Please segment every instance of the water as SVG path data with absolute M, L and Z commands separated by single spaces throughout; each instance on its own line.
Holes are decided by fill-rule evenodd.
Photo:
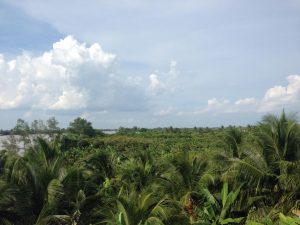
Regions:
M 114 134 L 118 131 L 116 130 L 103 130 L 102 132 L 105 134 Z
M 22 140 L 22 136 L 18 135 L 3 135 L 1 136 L 0 137 L 0 150 L 3 150 L 5 146 L 4 143 L 5 142 L 12 143 L 14 138 L 15 142 L 16 140 L 16 144 L 19 150 L 20 151 L 24 151 L 24 142 Z M 41 137 L 48 139 L 49 139 L 49 135 L 42 135 L 30 134 L 29 137 L 30 143 L 33 143 L 33 140 L 37 138 L 38 136 Z
M 4 148 L 4 142 L 8 141 L 9 143 L 10 141 L 10 139 L 14 138 L 16 140 L 17 144 L 18 147 L 20 151 L 24 151 L 24 144 L 20 135 L 4 135 L 0 136 L 0 150 L 3 150 Z M 30 142 L 32 143 L 34 139 L 38 137 L 38 136 L 41 137 L 48 139 L 49 139 L 49 135 L 34 134 L 30 134 L 32 135 L 29 135 Z M 114 134 L 118 131 L 116 130 L 104 130 L 103 133 L 110 135 Z

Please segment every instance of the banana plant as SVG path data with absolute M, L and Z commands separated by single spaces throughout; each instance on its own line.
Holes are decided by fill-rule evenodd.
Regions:
M 232 213 L 234 205 L 236 202 L 242 185 L 238 187 L 235 191 L 228 192 L 228 184 L 229 183 L 225 182 L 221 191 L 220 195 L 220 199 L 216 198 L 213 194 L 211 194 L 209 190 L 205 188 L 202 188 L 202 195 L 205 197 L 204 206 L 198 209 L 198 220 L 193 224 L 200 225 L 206 225 L 210 224 L 214 225 L 233 224 L 238 224 L 245 218 L 241 217 L 235 218 L 231 218 Z

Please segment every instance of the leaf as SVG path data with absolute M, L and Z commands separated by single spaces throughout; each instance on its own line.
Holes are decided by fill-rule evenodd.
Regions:
M 61 198 L 64 193 L 63 190 L 63 186 L 59 180 L 55 179 L 52 179 L 47 188 L 48 194 L 48 199 L 47 199 L 49 204 L 53 204 Z
M 127 213 L 127 212 L 123 204 L 118 200 L 117 199 L 117 204 L 118 208 L 121 212 L 119 215 L 119 221 L 122 221 L 122 217 L 124 219 L 125 225 L 129 225 L 130 223 L 129 224 L 129 219 Z
M 259 222 L 253 221 L 248 221 L 247 220 L 246 225 L 266 225 L 264 224 Z
M 286 216 L 281 213 L 279 215 L 280 221 L 280 225 L 299 225 L 300 223 L 300 218 L 294 218 L 287 216 Z
M 210 204 L 214 205 L 216 202 L 215 198 L 210 192 L 207 188 L 202 188 L 202 189 L 201 191 L 204 196 Z
M 228 184 L 226 181 L 223 185 L 222 191 L 221 192 L 222 206 L 224 207 L 226 203 L 228 194 Z
M 238 218 L 228 218 L 221 221 L 219 222 L 222 224 L 227 224 L 236 223 L 240 223 L 244 218 L 245 217 L 242 217 Z

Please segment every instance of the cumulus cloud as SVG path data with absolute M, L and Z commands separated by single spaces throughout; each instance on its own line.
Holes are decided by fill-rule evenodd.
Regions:
M 149 77 L 150 84 L 149 85 L 149 89 L 152 94 L 156 94 L 164 90 L 166 86 L 163 82 L 158 79 L 158 75 L 154 74 L 153 74 L 149 75 Z
M 298 75 L 291 75 L 286 78 L 288 82 L 287 86 L 275 86 L 267 90 L 261 102 L 258 110 L 261 111 L 271 111 L 280 109 L 285 108 L 289 108 L 299 110 L 300 96 L 300 76 Z
M 33 56 L 28 53 L 24 53 L 12 59 L 8 59 L 0 53 L 0 109 L 22 109 L 28 112 L 36 110 L 44 110 L 67 111 L 78 110 L 85 112 L 84 116 L 95 119 L 109 112 L 126 112 L 148 110 L 152 116 L 187 115 L 206 113 L 264 112 L 285 109 L 300 110 L 300 75 L 291 75 L 287 77 L 287 86 L 279 85 L 269 88 L 261 98 L 250 97 L 233 99 L 221 98 L 214 98 L 208 99 L 207 104 L 201 108 L 194 110 L 194 105 L 188 105 L 189 109 L 178 106 L 183 104 L 176 97 L 180 96 L 180 85 L 188 85 L 180 75 L 176 61 L 171 61 L 170 66 L 167 72 L 155 72 L 146 77 L 121 75 L 117 73 L 116 55 L 104 51 L 98 43 L 90 45 L 78 42 L 74 37 L 69 36 L 53 44 L 51 49 L 38 56 Z M 166 102 L 173 106 L 167 107 Z
M 244 99 L 240 99 L 235 102 L 235 105 L 239 106 L 243 106 L 256 104 L 256 99 L 254 98 L 242 98 Z
M 63 109 L 82 108 L 86 107 L 86 96 L 85 94 L 81 92 L 77 92 L 76 89 L 72 89 L 68 90 L 64 90 L 61 96 L 59 96 L 58 101 L 53 104 L 49 106 L 49 109 L 57 109 L 55 110 Z
M 114 54 L 108 53 L 102 50 L 101 46 L 97 43 L 88 46 L 84 43 L 79 43 L 72 35 L 67 37 L 53 44 L 53 48 L 39 56 L 34 57 L 27 53 L 24 53 L 11 60 L 7 60 L 3 55 L 0 55 L 0 90 L 0 109 L 7 109 L 15 108 L 32 109 L 55 110 L 68 110 L 88 108 L 102 110 L 107 108 L 111 109 L 130 110 L 141 107 L 144 101 L 143 96 L 145 95 L 140 86 L 140 82 L 138 78 L 130 77 L 122 77 L 115 74 L 114 69 L 116 58 Z M 129 103 L 133 100 L 134 103 Z
M 200 113 L 217 112 L 225 112 L 229 109 L 227 107 L 230 103 L 230 101 L 226 99 L 222 99 L 212 98 L 207 101 L 207 106 L 201 109 L 195 111 L 197 112 L 194 113 Z
M 291 75 L 287 77 L 288 84 L 285 86 L 277 85 L 267 90 L 264 95 L 261 99 L 256 99 L 252 97 L 245 98 L 239 99 L 232 103 L 226 99 L 221 99 L 213 98 L 208 100 L 207 105 L 203 108 L 196 110 L 196 113 L 205 113 L 209 112 L 220 113 L 246 112 L 269 112 L 281 110 L 284 108 L 290 110 L 299 111 L 300 101 L 300 75 Z
M 225 105 L 229 103 L 229 101 L 227 99 L 219 100 L 216 98 L 211 98 L 213 99 L 209 99 L 207 103 L 208 107 L 214 108 L 218 108 Z
M 179 71 L 177 68 L 177 62 L 175 61 L 171 61 L 169 71 L 166 73 L 160 73 L 158 74 L 154 73 L 149 75 L 148 80 L 149 78 L 149 83 L 148 90 L 151 95 L 156 95 L 168 92 L 174 92 L 176 89 L 177 83 L 176 83 L 178 75 L 179 75 Z
M 224 98 L 220 99 L 214 98 L 208 100 L 207 105 L 207 106 L 202 109 L 195 111 L 198 113 L 232 113 L 252 111 L 256 111 L 257 105 L 257 101 L 256 99 L 251 97 L 252 98 L 244 98 L 234 101 L 236 102 L 232 102 L 229 100 Z

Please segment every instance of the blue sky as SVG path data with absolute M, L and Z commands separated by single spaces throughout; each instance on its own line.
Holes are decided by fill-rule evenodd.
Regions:
M 242 125 L 256 123 L 265 113 L 278 113 L 284 108 L 288 111 L 299 112 L 300 106 L 300 0 L 273 0 L 255 1 L 222 0 L 153 1 L 139 0 L 104 1 L 98 0 L 74 1 L 0 0 L 0 120 L 2 128 L 11 128 L 18 117 L 30 121 L 39 118 L 44 119 L 55 115 L 63 126 L 76 117 L 81 116 L 93 122 L 95 127 L 110 128 L 139 126 L 148 127 L 168 126 L 189 127 L 197 126 Z

